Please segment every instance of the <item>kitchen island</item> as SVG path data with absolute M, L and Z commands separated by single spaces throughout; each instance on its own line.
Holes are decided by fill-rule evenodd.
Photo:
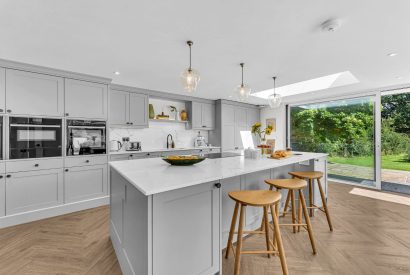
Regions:
M 175 275 L 184 274 L 218 274 L 221 269 L 221 251 L 225 247 L 235 203 L 226 195 L 233 190 L 269 189 L 264 180 L 270 178 L 289 178 L 288 172 L 314 170 L 324 172 L 325 176 L 321 183 L 327 195 L 326 154 L 314 153 L 301 153 L 282 160 L 268 159 L 246 159 L 242 156 L 213 159 L 208 159 L 193 166 L 179 167 L 170 165 L 159 158 L 110 162 L 111 237 L 123 274 Z M 256 229 L 261 223 L 261 209 L 250 207 L 246 209 L 245 230 Z M 314 200 L 316 205 L 321 205 L 320 197 L 316 186 L 314 190 Z

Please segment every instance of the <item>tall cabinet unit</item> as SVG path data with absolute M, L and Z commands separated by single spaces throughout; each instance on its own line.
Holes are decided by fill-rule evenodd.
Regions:
M 211 103 L 199 102 L 193 101 L 188 103 L 187 107 L 191 122 L 190 127 L 191 129 L 200 130 L 213 130 L 215 127 L 215 104 Z
M 148 95 L 134 92 L 124 91 L 116 89 L 111 89 L 110 94 L 110 124 L 117 127 L 121 127 L 148 128 Z
M 221 146 L 222 151 L 227 151 L 240 150 L 244 149 L 241 136 L 241 131 L 250 131 L 252 125 L 260 120 L 260 111 L 258 107 L 253 105 L 223 100 L 218 100 L 216 104 L 216 112 L 215 129 L 209 133 L 209 139 L 211 144 Z
M 5 102 L 6 84 L 6 71 L 4 68 L 0 68 L 0 114 L 5 112 Z

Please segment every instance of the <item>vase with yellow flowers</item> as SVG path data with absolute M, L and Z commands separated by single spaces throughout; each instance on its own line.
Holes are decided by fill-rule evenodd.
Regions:
M 265 129 L 262 130 L 262 126 L 260 122 L 256 122 L 256 123 L 252 125 L 251 133 L 259 137 L 260 143 L 261 144 L 257 147 L 262 149 L 262 154 L 266 154 L 267 153 L 270 146 L 266 145 L 266 136 L 271 134 L 273 129 L 271 125 L 266 126 Z

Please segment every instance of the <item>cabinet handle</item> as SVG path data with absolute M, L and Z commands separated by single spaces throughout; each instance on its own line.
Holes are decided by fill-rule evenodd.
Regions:
M 220 188 L 221 187 L 221 183 L 215 183 L 215 185 L 214 185 L 216 188 Z
M 130 122 L 130 125 L 133 125 L 133 122 Z
M 4 178 L 3 177 L 3 175 L 0 175 L 0 179 Z
M 133 157 L 132 153 L 130 156 L 129 154 L 129 157 Z
M 69 170 L 70 169 L 65 169 L 65 172 L 68 172 Z
M 235 150 L 239 149 L 239 147 L 235 147 Z
M 36 164 L 33 166 L 38 167 L 39 167 L 39 164 Z
M 0 108 L 0 112 L 3 112 L 5 110 L 1 109 Z
M 88 163 L 91 161 L 87 160 L 84 162 Z
M 10 109 L 8 109 L 7 112 L 10 113 L 13 111 Z
M 129 122 L 126 122 L 127 125 L 129 125 Z
M 204 125 L 201 127 L 205 128 L 208 127 Z
M 8 178 L 9 178 L 12 176 L 10 175 L 5 176 Z
M 320 161 L 318 160 L 320 159 L 315 159 L 316 162 Z
M 69 113 L 65 113 L 65 116 L 69 116 Z
M 150 156 L 150 153 L 147 153 L 147 156 Z

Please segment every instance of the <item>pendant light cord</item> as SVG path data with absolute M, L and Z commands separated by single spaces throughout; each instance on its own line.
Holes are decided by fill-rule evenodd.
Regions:
M 274 96 L 276 96 L 276 76 L 273 77 L 274 83 Z
M 242 70 L 242 78 L 241 87 L 243 87 L 244 86 L 243 81 L 243 71 L 244 63 L 240 63 Z
M 187 70 L 191 71 L 192 70 L 191 65 L 191 47 L 193 44 L 193 42 L 191 41 L 187 41 L 187 43 L 189 47 L 189 69 Z

